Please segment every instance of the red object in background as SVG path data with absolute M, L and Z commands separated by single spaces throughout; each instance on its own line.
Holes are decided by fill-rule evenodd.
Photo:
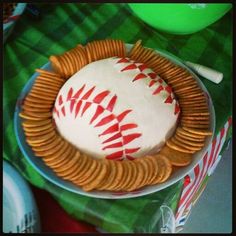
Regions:
M 76 220 L 66 213 L 64 210 L 55 200 L 49 193 L 44 190 L 42 190 L 31 185 L 31 188 L 33 192 L 39 211 L 41 223 L 41 232 L 44 233 L 49 232 L 66 233 L 64 232 L 73 233 L 99 233 L 94 226 L 91 225 L 87 223 Z

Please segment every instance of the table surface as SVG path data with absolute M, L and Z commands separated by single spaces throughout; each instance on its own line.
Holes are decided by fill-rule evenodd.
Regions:
M 212 176 L 209 180 L 207 185 L 204 191 L 200 197 L 197 203 L 193 208 L 181 234 L 182 233 L 232 233 L 232 141 L 228 148 L 223 152 L 221 160 Z
M 200 32 L 189 35 L 172 35 L 154 30 L 134 16 L 126 4 L 107 4 L 63 3 L 61 4 L 42 4 L 37 5 L 42 12 L 42 19 L 33 19 L 25 13 L 16 24 L 15 28 L 4 47 L 3 115 L 4 141 L 3 157 L 13 164 L 22 174 L 26 179 L 39 188 L 43 188 L 51 193 L 68 213 L 79 219 L 92 223 L 110 232 L 158 232 L 158 223 L 156 219 L 160 218 L 159 206 L 165 202 L 170 205 L 172 209 L 176 209 L 178 198 L 181 191 L 182 180 L 162 191 L 135 199 L 119 200 L 100 200 L 77 195 L 63 190 L 49 182 L 37 173 L 28 163 L 19 150 L 14 134 L 13 118 L 16 101 L 23 87 L 32 75 L 35 69 L 39 68 L 47 62 L 50 55 L 62 53 L 80 43 L 85 44 L 92 40 L 108 38 L 121 39 L 132 44 L 141 38 L 144 46 L 168 51 L 182 59 L 205 65 L 223 72 L 225 79 L 218 85 L 201 78 L 212 98 L 216 114 L 216 134 L 231 115 L 232 106 L 231 102 L 232 92 L 231 86 L 232 80 L 232 12 L 228 13 L 218 21 Z

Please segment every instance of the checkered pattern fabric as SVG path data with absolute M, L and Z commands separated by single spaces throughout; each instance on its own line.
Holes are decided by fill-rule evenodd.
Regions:
M 109 38 L 121 39 L 127 43 L 134 43 L 141 38 L 144 46 L 164 50 L 170 52 L 183 60 L 192 61 L 218 70 L 224 73 L 224 80 L 218 85 L 201 78 L 212 98 L 214 104 L 216 116 L 216 126 L 215 135 L 217 135 L 228 119 L 232 112 L 232 12 L 228 13 L 218 21 L 205 29 L 190 35 L 173 35 L 157 31 L 145 24 L 132 13 L 127 4 L 121 3 L 112 4 L 108 3 L 97 4 L 77 3 L 58 3 L 56 4 L 37 4 L 42 14 L 40 19 L 32 19 L 26 13 L 19 19 L 12 33 L 4 46 L 3 63 L 3 157 L 15 166 L 29 182 L 50 192 L 67 212 L 74 217 L 91 223 L 109 232 L 159 232 L 161 218 L 160 205 L 167 204 L 175 213 L 183 186 L 183 180 L 159 192 L 145 196 L 132 199 L 112 200 L 101 200 L 78 195 L 64 190 L 49 182 L 37 173 L 26 160 L 18 147 L 14 132 L 13 118 L 16 101 L 22 89 L 36 69 L 47 63 L 50 55 L 61 53 L 72 48 L 79 43 L 85 44 L 92 40 Z

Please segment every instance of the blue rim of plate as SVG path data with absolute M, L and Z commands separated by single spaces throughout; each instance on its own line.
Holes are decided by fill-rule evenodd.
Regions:
M 118 193 L 106 191 L 97 191 L 85 192 L 79 187 L 68 181 L 64 180 L 56 175 L 40 158 L 35 156 L 30 146 L 26 143 L 25 138 L 24 132 L 21 124 L 23 119 L 19 117 L 19 113 L 21 110 L 21 105 L 25 97 L 28 93 L 33 85 L 34 81 L 39 74 L 38 72 L 35 72 L 26 84 L 22 90 L 17 100 L 15 108 L 14 119 L 14 128 L 17 141 L 21 151 L 26 159 L 39 174 L 49 181 L 61 188 L 67 190 L 71 192 L 90 197 L 106 199 L 118 199 L 133 198 L 142 196 L 156 192 L 168 187 L 173 184 L 185 177 L 202 159 L 212 141 L 214 135 L 215 125 L 215 113 L 213 103 L 210 95 L 204 85 L 195 73 L 181 62 L 177 57 L 167 52 L 160 50 L 155 50 L 159 53 L 172 61 L 177 64 L 188 70 L 195 78 L 200 86 L 207 95 L 211 117 L 211 130 L 213 134 L 211 137 L 207 137 L 206 140 L 205 145 L 202 150 L 193 155 L 193 160 L 191 164 L 178 170 L 164 183 L 153 186 L 147 186 L 139 190 L 129 193 Z M 52 70 L 50 62 L 49 62 L 44 65 L 40 68 L 47 70 Z M 129 50 L 132 45 L 126 44 L 127 50 Z

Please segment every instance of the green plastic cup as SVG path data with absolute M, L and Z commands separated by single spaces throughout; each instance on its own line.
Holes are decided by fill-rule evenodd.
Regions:
M 194 33 L 203 29 L 215 22 L 219 19 L 225 14 L 232 8 L 232 4 L 226 3 L 228 4 L 218 3 L 220 4 L 210 3 L 209 4 L 203 3 L 199 3 L 195 4 L 191 3 L 174 3 L 176 4 L 168 3 L 130 3 L 128 4 L 135 14 L 145 22 L 150 25 L 156 29 L 170 33 L 175 34 L 189 34 Z

